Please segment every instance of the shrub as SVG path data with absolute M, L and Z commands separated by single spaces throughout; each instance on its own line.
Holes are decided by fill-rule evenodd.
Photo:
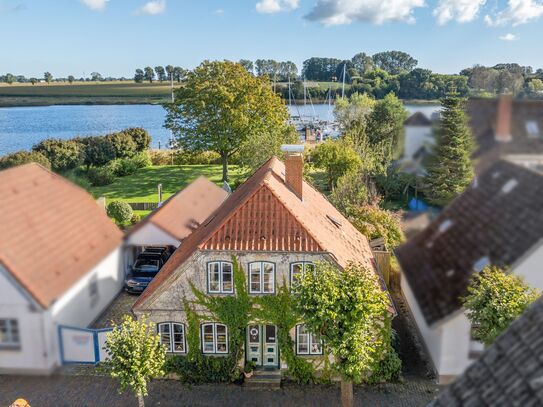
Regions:
M 114 174 L 120 177 L 134 174 L 138 169 L 137 162 L 130 158 L 124 158 L 122 159 L 115 160 L 114 167 Z
M 107 205 L 107 215 L 115 220 L 117 224 L 122 225 L 129 223 L 133 215 L 133 211 L 131 207 L 127 202 L 121 201 L 113 201 Z
M 91 166 L 101 166 L 106 164 L 115 159 L 116 155 L 115 149 L 111 141 L 103 136 L 93 136 L 91 137 L 81 138 L 77 140 L 83 147 L 83 162 L 88 168 Z
M 391 347 L 385 355 L 383 359 L 378 363 L 376 368 L 372 372 L 372 373 L 367 379 L 367 384 L 375 384 L 383 382 L 395 382 L 400 379 L 402 366 L 402 362 L 396 351 Z
M 370 240 L 383 237 L 388 251 L 400 244 L 404 238 L 403 233 L 401 229 L 398 215 L 392 212 L 382 209 L 375 205 L 365 205 L 354 207 L 349 210 L 349 219 L 356 228 Z
M 89 180 L 93 186 L 103 186 L 108 185 L 114 182 L 116 178 L 112 166 L 108 165 L 103 167 L 93 168 L 89 169 L 87 176 Z
M 139 214 L 135 213 L 134 212 L 130 220 L 131 225 L 132 224 L 135 224 L 139 222 L 140 222 L 141 218 Z
M 115 156 L 118 158 L 127 158 L 131 157 L 135 155 L 137 146 L 130 135 L 126 133 L 122 132 L 117 132 L 105 136 L 106 139 L 111 142 L 115 151 Z
M 149 167 L 149 166 L 153 165 L 148 151 L 144 151 L 139 153 L 135 156 L 132 159 L 138 169 L 141 168 Z
M 156 166 L 169 165 L 171 164 L 171 152 L 166 150 L 149 150 L 149 155 L 152 165 Z
M 121 131 L 131 137 L 132 141 L 135 143 L 137 152 L 141 152 L 146 150 L 149 148 L 151 141 L 151 137 L 145 129 L 141 128 L 129 128 Z
M 81 163 L 82 154 L 81 145 L 75 141 L 71 140 L 53 139 L 45 139 L 32 147 L 32 151 L 42 153 L 50 162 L 53 169 L 59 171 L 63 171 L 75 168 L 77 166 Z
M 191 384 L 230 382 L 236 381 L 240 379 L 241 371 L 237 368 L 232 373 L 232 361 L 226 357 L 212 357 L 208 356 L 195 358 L 191 358 L 187 356 L 176 355 L 167 359 L 164 368 L 167 373 L 175 373 L 179 376 L 179 380 L 184 383 Z
M 174 165 L 198 165 L 221 164 L 220 154 L 212 151 L 207 151 L 196 153 L 189 152 L 185 151 L 177 151 L 174 156 Z
M 0 169 L 5 169 L 25 164 L 32 162 L 37 163 L 49 169 L 51 168 L 51 164 L 47 157 L 41 153 L 33 151 L 32 152 L 24 151 L 19 151 L 14 153 L 8 154 L 0 158 Z

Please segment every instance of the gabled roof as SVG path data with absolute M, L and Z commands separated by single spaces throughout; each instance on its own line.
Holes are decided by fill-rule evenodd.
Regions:
M 178 240 L 183 240 L 207 218 L 212 213 L 221 205 L 228 195 L 226 191 L 204 177 L 200 176 L 184 188 L 173 195 L 158 208 L 136 225 L 127 235 L 127 237 L 139 230 L 146 224 L 151 223 L 158 227 L 173 237 Z
M 484 406 L 513 406 L 534 407 L 543 405 L 543 336 L 543 300 L 538 300 L 501 335 L 490 348 L 486 349 L 481 357 L 474 363 L 429 406 L 435 407 Z
M 42 307 L 47 308 L 110 253 L 122 243 L 122 233 L 106 215 L 88 193 L 60 176 L 36 164 L 27 164 L 17 167 L 0 171 L 0 261 L 16 280 Z
M 493 264 L 503 266 L 512 265 L 538 243 L 543 236 L 543 175 L 505 161 L 500 161 L 483 174 L 461 195 L 457 198 L 423 231 L 395 250 L 403 272 L 414 294 L 418 304 L 428 324 L 432 324 L 461 309 L 460 297 L 464 296 L 472 273 L 488 264 Z
M 431 120 L 425 115 L 422 112 L 418 111 L 405 120 L 404 125 L 407 126 L 431 126 L 432 124 Z
M 304 181 L 303 186 L 303 200 L 299 199 L 285 183 L 285 167 L 281 161 L 273 157 L 254 173 L 246 182 L 239 186 L 213 214 L 183 242 L 140 297 L 133 307 L 140 307 L 167 278 L 197 250 L 295 251 L 300 252 L 318 252 L 329 253 L 342 268 L 350 262 L 355 262 L 375 271 L 373 255 L 366 238 L 321 194 Z

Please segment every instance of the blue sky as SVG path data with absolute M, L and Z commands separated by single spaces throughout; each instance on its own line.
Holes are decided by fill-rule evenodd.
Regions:
M 543 67 L 543 55 L 541 43 L 543 36 L 543 0 L 131 0 L 0 0 L 0 71 L 39 77 L 46 69 L 58 77 L 72 74 L 78 77 L 96 71 L 104 75 L 132 77 L 135 68 L 171 64 L 191 68 L 204 59 L 245 59 L 269 58 L 294 61 L 300 68 L 303 60 L 313 56 L 348 58 L 361 51 L 371 54 L 381 51 L 395 49 L 408 52 L 419 60 L 419 66 L 445 73 L 453 73 L 477 63 L 491 65 L 501 62 L 516 62 L 536 68 Z

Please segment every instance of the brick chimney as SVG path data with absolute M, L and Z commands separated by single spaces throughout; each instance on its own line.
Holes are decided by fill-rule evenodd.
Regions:
M 285 154 L 285 181 L 287 185 L 296 195 L 299 199 L 303 199 L 303 172 L 304 164 L 303 157 L 304 145 L 282 145 L 281 149 Z
M 501 95 L 498 101 L 497 116 L 497 120 L 495 132 L 495 140 L 498 142 L 508 142 L 512 139 L 511 132 L 512 108 L 512 95 Z

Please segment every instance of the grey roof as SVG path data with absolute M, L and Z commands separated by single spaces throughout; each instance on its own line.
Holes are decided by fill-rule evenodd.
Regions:
M 486 349 L 481 357 L 473 364 L 433 402 L 428 406 L 436 407 L 477 406 L 477 407 L 514 406 L 530 407 L 543 406 L 543 299 L 536 302 L 500 336 L 490 348 Z
M 409 126 L 431 126 L 432 124 L 431 120 L 425 115 L 422 112 L 418 111 L 405 120 L 404 125 Z
M 399 247 L 395 251 L 403 272 L 412 290 L 423 315 L 429 325 L 437 322 L 462 308 L 460 297 L 464 296 L 472 273 L 488 264 L 503 266 L 512 265 L 540 241 L 543 236 L 543 175 L 505 161 L 499 161 L 483 174 L 461 195 L 439 214 L 427 228 Z

